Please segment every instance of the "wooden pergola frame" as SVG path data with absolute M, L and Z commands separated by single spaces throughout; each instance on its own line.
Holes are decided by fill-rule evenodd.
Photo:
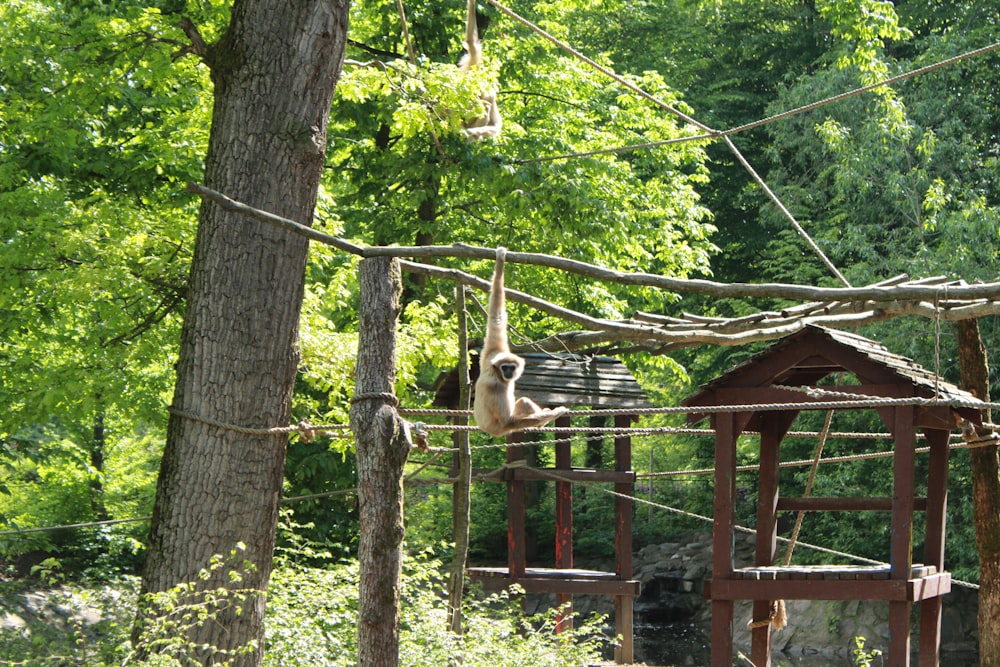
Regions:
M 889 603 L 889 629 L 888 666 L 908 667 L 910 663 L 910 610 L 918 602 L 921 614 L 919 651 L 921 667 L 938 666 L 942 596 L 951 591 L 951 576 L 944 568 L 949 433 L 963 420 L 979 423 L 979 410 L 943 405 L 878 405 L 878 399 L 931 398 L 956 399 L 968 404 L 977 400 L 970 394 L 941 381 L 909 361 L 868 340 L 841 332 L 811 327 L 785 339 L 708 385 L 683 403 L 691 408 L 688 421 L 697 422 L 706 416 L 699 408 L 722 405 L 754 405 L 753 410 L 713 413 L 711 417 L 716 433 L 712 578 L 704 591 L 712 606 L 711 667 L 729 667 L 732 662 L 735 600 L 752 600 L 754 619 L 767 618 L 774 602 L 789 599 L 816 600 L 881 600 Z M 781 498 L 779 490 L 780 445 L 800 410 L 781 407 L 788 404 L 815 403 L 815 410 L 826 409 L 836 391 L 872 397 L 872 405 L 889 428 L 894 440 L 893 493 L 890 498 Z M 821 511 L 888 511 L 891 515 L 890 567 L 827 566 L 806 568 L 775 566 L 778 512 L 792 510 Z M 736 445 L 740 434 L 749 428 L 761 432 L 755 561 L 753 568 L 735 566 Z M 931 444 L 926 498 L 916 498 L 915 445 L 917 428 L 922 430 Z M 758 667 L 771 666 L 771 624 L 752 628 L 752 662 Z M 912 533 L 915 512 L 925 512 L 926 527 L 923 566 L 914 567 Z M 805 394 L 782 387 L 815 387 L 819 381 L 838 371 L 855 375 L 860 385 L 822 386 L 820 392 Z M 761 404 L 773 404 L 775 409 L 760 409 Z

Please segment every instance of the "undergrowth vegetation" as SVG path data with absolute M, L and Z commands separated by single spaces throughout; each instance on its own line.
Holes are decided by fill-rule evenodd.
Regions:
M 195 596 L 196 582 L 188 582 L 145 602 L 171 609 L 170 622 L 145 628 L 139 646 L 132 646 L 129 636 L 138 601 L 138 580 L 131 577 L 98 587 L 62 584 L 48 589 L 44 594 L 6 590 L 0 601 L 9 621 L 13 614 L 31 609 L 36 621 L 23 626 L 6 622 L 0 630 L 0 664 L 31 666 L 58 665 L 177 667 L 203 663 L 194 657 L 207 649 L 184 642 L 184 625 L 211 622 L 223 610 L 255 592 L 212 589 Z M 555 610 L 539 615 L 524 614 L 516 595 L 473 596 L 466 608 L 466 633 L 460 637 L 448 631 L 446 581 L 440 562 L 420 554 L 407 560 L 404 571 L 399 665 L 417 667 L 434 664 L 461 664 L 467 667 L 561 667 L 594 663 L 612 640 L 604 632 L 604 618 L 596 616 L 578 623 L 575 630 L 555 634 Z M 309 565 L 287 557 L 280 557 L 267 594 L 266 667 L 348 667 L 357 663 L 357 561 L 316 565 L 316 554 L 310 554 Z M 237 580 L 242 567 L 237 548 L 226 558 L 214 558 L 205 571 L 226 567 Z M 213 664 L 225 666 L 236 653 L 213 652 Z M 158 654 L 140 661 L 134 659 L 139 648 L 158 650 Z

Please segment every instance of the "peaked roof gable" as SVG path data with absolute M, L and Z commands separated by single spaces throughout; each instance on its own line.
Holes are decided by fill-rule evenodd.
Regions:
M 854 373 L 863 384 L 897 385 L 903 388 L 904 393 L 914 397 L 977 402 L 972 394 L 942 380 L 910 359 L 892 352 L 881 344 L 856 334 L 810 325 L 780 341 L 703 386 L 700 390 L 681 403 L 687 406 L 701 406 L 721 404 L 715 397 L 716 390 L 727 388 L 770 387 L 774 385 L 801 386 L 812 386 L 830 374 L 838 372 Z

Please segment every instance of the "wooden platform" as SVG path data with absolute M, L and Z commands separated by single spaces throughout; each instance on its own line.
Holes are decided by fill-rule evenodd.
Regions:
M 947 594 L 951 589 L 951 575 L 947 572 L 938 572 L 934 566 L 914 565 L 908 579 L 892 579 L 889 566 L 825 566 L 751 567 L 735 569 L 728 578 L 714 578 L 705 584 L 705 598 L 720 600 L 772 600 L 776 599 L 875 600 L 915 602 Z
M 733 572 L 733 578 L 748 580 L 824 580 L 857 581 L 890 580 L 891 570 L 889 564 L 882 566 L 850 565 L 836 565 L 752 567 L 740 568 Z M 937 573 L 936 567 L 916 564 L 911 567 L 910 579 L 914 579 L 927 577 Z
M 584 594 L 637 596 L 640 591 L 640 581 L 619 579 L 615 573 L 611 572 L 571 568 L 526 568 L 524 577 L 511 578 L 507 567 L 474 567 L 467 569 L 467 574 L 471 580 L 481 584 L 486 591 L 502 590 L 514 583 L 519 584 L 528 593 Z

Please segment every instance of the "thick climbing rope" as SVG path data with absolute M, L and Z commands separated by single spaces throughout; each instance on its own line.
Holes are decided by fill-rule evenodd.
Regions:
M 825 445 L 830 428 L 834 411 L 830 409 L 827 413 L 824 426 L 815 451 L 808 479 L 804 490 L 803 497 L 807 498 L 811 495 L 812 488 L 822 456 L 823 449 Z M 784 558 L 784 566 L 790 565 L 795 546 L 801 529 L 805 514 L 805 510 L 799 510 L 797 514 L 791 537 Z

